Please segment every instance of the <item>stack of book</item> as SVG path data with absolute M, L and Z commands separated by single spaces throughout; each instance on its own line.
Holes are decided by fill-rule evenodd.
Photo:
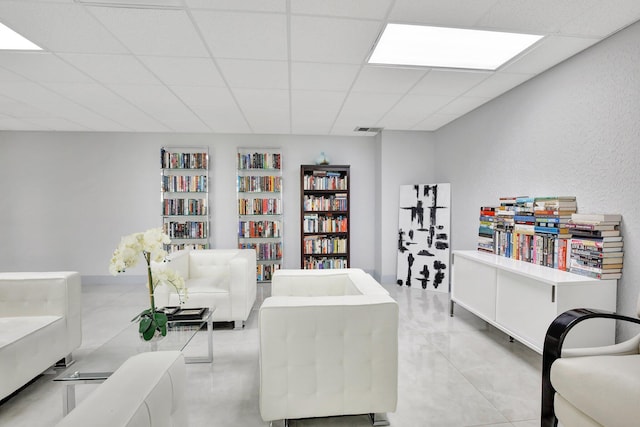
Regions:
M 500 206 L 495 210 L 494 231 L 494 253 L 500 255 L 507 257 L 512 257 L 514 253 L 513 248 L 513 231 L 515 223 L 514 218 L 517 210 L 516 203 L 518 197 L 508 197 L 500 197 Z
M 482 206 L 480 209 L 480 221 L 478 235 L 478 245 L 477 247 L 478 251 L 494 253 L 494 223 L 496 207 Z
M 533 262 L 533 246 L 535 230 L 534 201 L 533 197 L 524 196 L 516 197 L 513 232 L 513 245 L 515 250 L 513 258 L 529 262 Z
M 567 225 L 571 233 L 570 258 L 569 272 L 600 279 L 619 279 L 622 273 L 623 257 L 623 243 L 619 228 L 622 216 L 618 214 L 576 214 L 572 215 L 571 219 Z
M 536 197 L 534 202 L 535 226 L 536 240 L 535 244 L 536 248 L 536 258 L 537 264 L 556 268 L 562 270 L 567 270 L 568 239 L 572 237 L 567 226 L 571 218 L 571 215 L 577 212 L 577 204 L 575 196 L 548 196 L 544 197 Z

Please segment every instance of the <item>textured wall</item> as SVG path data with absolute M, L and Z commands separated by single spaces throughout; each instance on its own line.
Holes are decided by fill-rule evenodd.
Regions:
M 479 206 L 496 204 L 498 197 L 508 195 L 577 195 L 578 211 L 588 213 L 619 213 L 623 215 L 622 233 L 625 241 L 623 277 L 618 284 L 618 312 L 633 316 L 640 286 L 640 264 L 636 262 L 640 253 L 640 129 L 639 113 L 640 109 L 640 24 L 635 24 L 445 127 L 437 132 L 438 181 L 452 183 L 453 249 L 470 249 L 475 247 Z M 623 328 L 622 336 L 631 334 L 629 328 Z

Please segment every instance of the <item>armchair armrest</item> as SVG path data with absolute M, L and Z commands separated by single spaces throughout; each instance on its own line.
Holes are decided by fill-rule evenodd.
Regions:
M 542 370 L 542 390 L 541 427 L 553 427 L 557 426 L 557 420 L 554 409 L 554 398 L 555 390 L 552 385 L 550 377 L 552 364 L 563 355 L 562 348 L 565 339 L 570 330 L 578 324 L 588 319 L 601 318 L 606 318 L 625 321 L 640 324 L 640 319 L 594 309 L 580 308 L 571 310 L 565 312 L 556 317 L 549 327 L 545 336 L 543 351 Z M 595 354 L 595 349 L 583 349 L 583 353 Z M 575 351 L 567 352 L 566 356 L 580 354 L 580 349 Z M 618 350 L 623 350 L 625 345 L 617 345 Z

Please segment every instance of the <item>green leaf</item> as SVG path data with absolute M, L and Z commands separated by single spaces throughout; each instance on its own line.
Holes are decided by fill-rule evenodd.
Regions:
M 139 333 L 140 333 L 144 335 L 149 329 L 153 329 L 151 327 L 153 322 L 152 322 L 151 318 L 147 317 L 144 317 L 140 319 L 139 328 Z
M 168 319 L 165 313 L 157 312 L 154 315 L 155 320 L 159 327 L 160 326 L 161 327 L 166 326 Z
M 146 341 L 150 340 L 154 336 L 155 332 L 155 328 L 154 327 L 150 327 L 142 333 L 143 337 Z

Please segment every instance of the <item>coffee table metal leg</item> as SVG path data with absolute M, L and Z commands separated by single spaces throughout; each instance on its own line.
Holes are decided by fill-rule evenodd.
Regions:
M 63 416 L 66 416 L 69 412 L 75 408 L 76 401 L 75 396 L 75 384 L 67 384 L 63 390 Z
M 213 360 L 213 322 L 210 316 L 207 320 L 207 341 L 208 347 L 207 352 L 207 356 L 185 357 L 185 363 L 189 364 L 198 363 L 211 363 Z

